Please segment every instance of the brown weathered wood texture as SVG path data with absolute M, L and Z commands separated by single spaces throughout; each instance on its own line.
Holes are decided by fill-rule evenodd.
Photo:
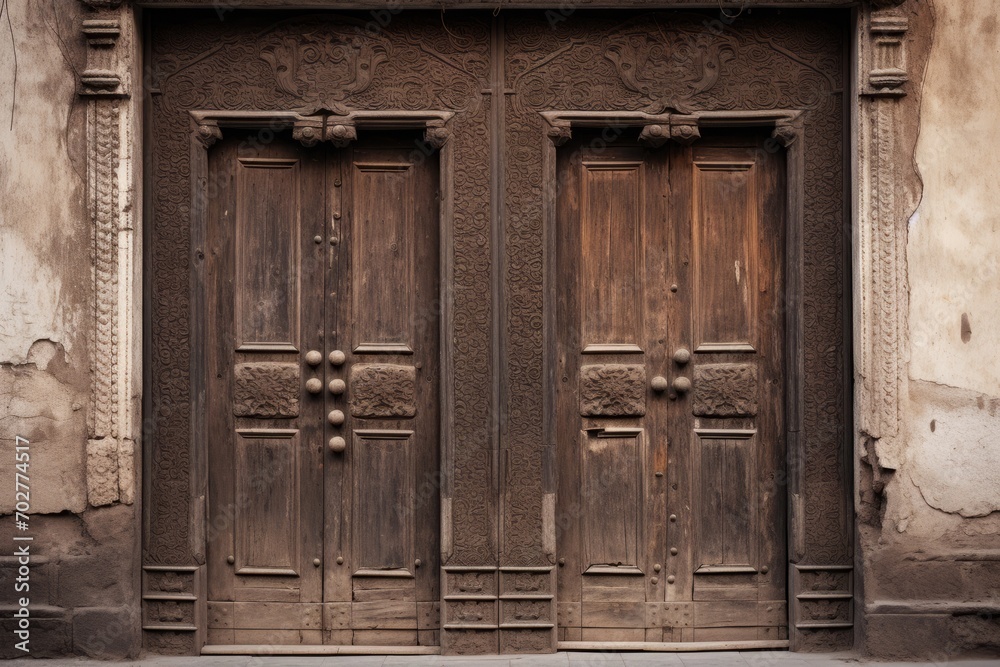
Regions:
M 784 477 L 783 382 L 783 260 L 786 204 L 783 154 L 762 150 L 768 135 L 749 129 L 735 133 L 709 133 L 692 147 L 641 148 L 626 134 L 612 147 L 594 148 L 593 135 L 586 132 L 558 149 L 559 198 L 557 203 L 559 296 L 557 302 L 558 509 L 559 598 L 561 636 L 586 641 L 732 641 L 787 638 L 784 492 L 774 480 Z M 625 385 L 653 376 L 695 379 L 691 390 L 645 385 L 640 393 L 646 409 L 593 411 L 584 394 L 621 395 Z M 609 368 L 642 369 L 646 372 L 596 374 L 592 369 L 601 362 Z
M 437 160 L 421 153 L 415 163 L 410 136 L 373 137 L 360 146 L 342 149 L 304 148 L 284 137 L 248 152 L 245 136 L 234 130 L 209 153 L 209 177 L 223 186 L 208 211 L 206 268 L 208 318 L 207 389 L 209 462 L 208 633 L 214 643 L 259 643 L 271 630 L 270 642 L 417 645 L 419 631 L 437 630 L 437 618 L 418 621 L 418 606 L 438 602 L 439 506 L 436 486 L 438 463 L 438 243 Z M 367 410 L 349 411 L 350 391 L 364 392 Z M 347 449 L 337 453 L 326 444 L 333 438 L 344 437 Z M 318 393 L 305 389 L 308 380 L 320 380 Z M 348 382 L 357 370 L 365 381 Z
M 711 641 L 724 636 L 782 641 L 786 593 L 797 621 L 789 639 L 813 647 L 851 646 L 853 621 L 846 611 L 830 621 L 812 601 L 831 576 L 849 603 L 852 555 L 849 402 L 845 180 L 847 12 L 754 9 L 729 22 L 711 10 L 526 11 L 390 12 L 374 25 L 369 12 L 296 11 L 311 0 L 281 12 L 148 9 L 146 250 L 144 605 L 152 620 L 143 637 L 152 652 L 195 653 L 208 641 L 440 644 L 443 654 L 554 651 L 557 641 Z M 269 629 L 196 622 L 178 626 L 160 603 L 162 581 L 182 581 L 184 618 L 213 618 L 206 605 L 271 604 L 256 619 L 273 619 L 282 605 L 304 605 Z M 806 596 L 801 599 L 783 582 L 789 562 Z M 683 375 L 691 390 L 671 401 L 669 384 Z M 787 480 L 790 549 L 781 553 Z M 683 344 L 693 357 L 683 368 L 671 360 Z M 743 129 L 725 136 L 721 128 L 738 116 Z M 327 354 L 340 349 L 345 363 L 334 367 Z M 310 349 L 321 353 L 317 367 L 304 361 Z M 782 477 L 784 445 L 792 463 Z M 777 121 L 779 142 L 765 138 Z M 668 388 L 650 391 L 660 375 Z

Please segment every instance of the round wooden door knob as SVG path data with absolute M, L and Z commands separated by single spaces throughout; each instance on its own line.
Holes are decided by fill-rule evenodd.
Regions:
M 343 394 L 346 389 L 346 383 L 341 379 L 335 379 L 329 382 L 329 391 L 333 394 L 338 395 Z
M 669 384 L 666 378 L 662 376 L 655 376 L 651 382 L 652 389 L 656 392 L 664 392 L 669 388 Z
M 322 360 L 322 353 L 316 350 L 311 350 L 306 353 L 305 358 L 306 362 L 311 366 L 317 366 Z
M 691 390 L 692 386 L 691 380 L 686 377 L 678 377 L 673 380 L 672 385 L 673 388 L 677 393 L 682 394 Z
M 310 378 L 306 383 L 306 388 L 308 392 L 312 394 L 316 394 L 320 393 L 323 387 L 323 384 L 321 380 L 317 378 Z
M 343 424 L 345 420 L 345 415 L 343 411 L 339 410 L 332 410 L 328 415 L 328 419 L 329 423 L 333 425 L 338 426 Z
M 338 454 L 343 453 L 346 449 L 346 441 L 342 436 L 336 436 L 331 438 L 329 442 L 329 447 L 332 452 Z
M 346 360 L 346 356 L 344 352 L 340 350 L 335 350 L 329 353 L 329 360 L 332 365 L 337 366 L 344 364 Z
M 673 355 L 673 361 L 679 365 L 683 365 L 686 364 L 690 361 L 691 355 L 690 351 L 684 347 L 677 349 Z

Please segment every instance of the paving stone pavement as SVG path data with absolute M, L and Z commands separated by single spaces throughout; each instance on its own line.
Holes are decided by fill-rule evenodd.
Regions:
M 21 660 L 11 661 L 6 664 L 42 667 L 60 665 L 160 667 L 375 667 L 381 666 L 456 667 L 642 667 L 653 665 L 668 667 L 853 667 L 868 665 L 875 667 L 900 667 L 907 665 L 974 667 L 1000 667 L 1000 660 L 983 660 L 912 662 L 878 662 L 862 660 L 851 654 L 834 654 L 816 655 L 767 650 L 691 653 L 636 652 L 562 652 L 550 655 L 465 657 L 461 656 L 261 656 L 154 657 L 126 662 L 101 662 L 78 659 Z

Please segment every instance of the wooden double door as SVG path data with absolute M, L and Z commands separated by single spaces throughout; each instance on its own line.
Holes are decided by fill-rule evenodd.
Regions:
M 554 379 L 558 448 L 557 550 L 559 639 L 568 642 L 682 642 L 787 639 L 784 408 L 784 302 L 785 168 L 783 152 L 768 149 L 767 135 L 748 130 L 708 133 L 691 145 L 667 144 L 657 148 L 644 147 L 625 135 L 613 142 L 580 132 L 558 152 L 556 335 Z
M 414 136 L 375 131 L 344 149 L 325 144 L 307 147 L 280 132 L 264 143 L 257 132 L 230 131 L 209 153 L 208 176 L 214 195 L 207 200 L 205 263 L 206 410 L 208 471 L 208 644 L 320 644 L 413 645 L 438 643 L 439 557 L 439 307 L 437 155 L 415 150 Z

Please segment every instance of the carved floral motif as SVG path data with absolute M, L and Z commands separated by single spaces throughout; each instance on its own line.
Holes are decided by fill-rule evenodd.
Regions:
M 384 364 L 358 364 L 352 367 L 350 377 L 350 401 L 351 413 L 354 417 L 367 418 L 413 418 L 416 413 L 416 369 L 412 366 Z
M 299 395 L 300 373 L 299 365 L 295 363 L 257 362 L 237 364 L 234 370 L 233 411 L 235 416 L 242 417 L 272 418 L 279 417 L 287 418 L 297 416 L 299 411 Z
M 580 390 L 581 414 L 585 416 L 640 416 L 645 414 L 646 384 L 645 366 L 640 365 L 612 364 L 584 365 L 580 373 Z
M 700 364 L 694 368 L 694 389 L 693 412 L 697 416 L 720 417 L 752 416 L 757 414 L 758 406 L 758 377 L 756 364 Z

